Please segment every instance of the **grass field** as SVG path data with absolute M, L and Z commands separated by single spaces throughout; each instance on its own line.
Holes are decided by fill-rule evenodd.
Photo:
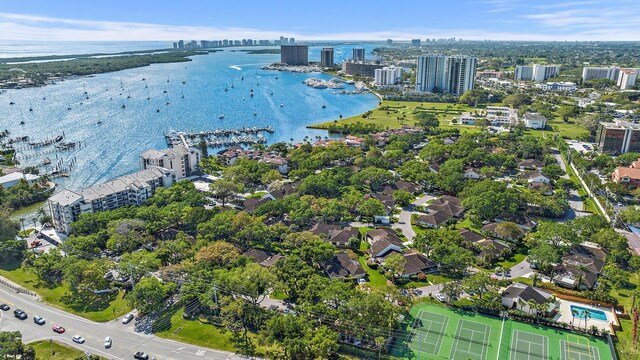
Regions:
M 29 290 L 36 292 L 46 302 L 51 305 L 61 309 L 75 314 L 96 322 L 105 322 L 128 313 L 131 309 L 124 298 L 124 293 L 121 291 L 114 300 L 110 302 L 108 307 L 95 311 L 77 311 L 65 303 L 63 299 L 68 290 L 66 286 L 61 286 L 53 288 L 44 287 L 38 284 L 38 280 L 35 274 L 14 265 L 15 266 L 6 266 L 0 267 L 0 274 L 10 280 L 20 285 Z
M 383 100 L 381 105 L 372 110 L 368 118 L 363 118 L 361 114 L 351 117 L 339 120 L 331 121 L 309 126 L 311 128 L 318 128 L 322 129 L 327 128 L 333 124 L 351 124 L 359 122 L 366 124 L 374 124 L 384 127 L 395 128 L 399 128 L 405 125 L 414 125 L 413 114 L 417 111 L 423 111 L 433 113 L 440 122 L 440 128 L 456 128 L 463 132 L 478 132 L 482 129 L 476 126 L 460 125 L 454 125 L 450 124 L 451 120 L 458 117 L 462 112 L 475 110 L 464 104 L 421 102 L 413 102 L 393 101 Z M 543 137 L 552 136 L 555 134 L 571 139 L 575 139 L 588 134 L 588 130 L 575 123 L 574 118 L 566 123 L 562 121 L 561 117 L 556 116 L 555 118 L 548 121 L 548 126 L 551 130 L 529 130 L 525 131 L 526 134 Z M 399 120 L 398 117 L 404 117 L 404 120 Z
M 238 352 L 241 350 L 237 345 L 233 338 L 233 333 L 224 327 L 211 324 L 204 323 L 198 320 L 187 320 L 182 317 L 183 309 L 179 308 L 171 317 L 171 327 L 167 330 L 155 333 L 155 335 L 164 338 L 186 343 L 225 351 Z M 248 337 L 253 345 L 255 345 L 255 355 L 259 357 L 265 357 L 266 353 L 273 350 L 278 350 L 260 344 L 255 333 L 249 332 Z
M 36 353 L 36 360 L 66 360 L 79 358 L 84 356 L 84 352 L 76 349 L 69 346 L 56 341 L 38 341 L 27 344 L 33 347 Z M 102 357 L 99 359 L 103 359 Z
M 402 336 L 399 336 L 391 350 L 392 355 L 408 359 L 497 360 L 602 360 L 611 358 L 607 342 L 602 339 L 555 329 L 508 320 L 503 321 L 499 318 L 485 316 L 426 303 L 420 303 L 412 308 Z

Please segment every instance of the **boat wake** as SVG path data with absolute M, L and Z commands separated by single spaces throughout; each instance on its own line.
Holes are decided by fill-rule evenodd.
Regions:
M 230 67 L 230 68 L 240 71 L 243 69 L 239 66 L 237 65 L 233 65 L 231 66 Z

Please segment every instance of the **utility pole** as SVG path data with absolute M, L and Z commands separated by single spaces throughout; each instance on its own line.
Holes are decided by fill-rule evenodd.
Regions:
M 130 275 L 131 279 L 132 287 L 132 290 L 135 285 L 135 280 L 133 274 L 133 268 L 132 264 L 129 264 Z

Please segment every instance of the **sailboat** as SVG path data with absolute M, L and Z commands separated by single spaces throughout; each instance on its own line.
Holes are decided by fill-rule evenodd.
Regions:
M 182 87 L 181 89 L 181 98 L 185 99 L 184 98 L 184 95 Z
M 127 99 L 130 99 L 131 98 L 130 91 L 128 93 Z
M 227 92 L 228 90 L 227 86 L 226 88 L 225 86 L 224 91 Z
M 10 100 L 9 105 L 14 105 L 15 103 L 10 95 Z
M 241 76 L 241 80 L 244 80 L 244 78 L 245 77 Z
M 233 79 L 230 87 L 233 88 L 235 87 L 233 83 Z
M 221 120 L 224 119 L 225 116 L 221 108 L 220 113 L 221 114 L 217 117 Z
M 86 95 L 87 94 L 86 87 L 86 83 L 87 82 L 83 83 L 84 94 Z
M 101 125 L 102 124 L 102 120 L 98 120 L 97 125 Z
M 325 103 L 324 105 L 323 103 L 322 108 L 326 108 L 327 107 Z
M 122 91 L 123 89 L 124 91 L 124 86 L 122 81 L 120 83 Z
M 169 76 L 167 76 L 167 83 L 170 82 Z
M 25 124 L 24 118 L 22 110 L 20 110 L 21 118 L 20 125 L 25 125 Z
M 147 100 L 150 100 L 150 97 L 148 89 L 146 90 L 147 94 Z
M 273 93 L 274 92 L 270 91 L 269 95 L 273 95 Z
M 29 101 L 30 106 L 29 109 L 30 112 L 33 112 L 33 109 L 31 101 Z
M 165 94 L 169 93 L 168 92 L 165 87 L 165 90 L 162 92 Z

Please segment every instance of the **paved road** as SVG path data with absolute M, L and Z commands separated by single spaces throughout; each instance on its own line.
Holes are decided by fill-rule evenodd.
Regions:
M 28 295 L 18 294 L 4 285 L 0 285 L 0 303 L 7 303 L 12 307 L 9 312 L 0 311 L 0 328 L 4 331 L 21 331 L 24 342 L 53 339 L 72 346 L 79 349 L 111 359 L 126 360 L 133 359 L 133 353 L 137 351 L 143 351 L 160 360 L 170 359 L 181 360 L 226 360 L 247 358 L 236 354 L 186 344 L 160 338 L 153 335 L 138 334 L 133 331 L 134 326 L 133 322 L 126 325 L 122 324 L 120 319 L 106 323 L 97 323 L 62 311 L 40 302 Z M 12 315 L 15 308 L 23 309 L 29 316 L 25 321 L 19 320 Z M 45 318 L 46 324 L 42 326 L 37 325 L 32 321 L 35 314 Z M 70 339 L 77 334 L 83 336 L 87 341 L 83 344 L 76 344 Z M 65 328 L 66 332 L 62 334 L 57 334 L 52 331 L 53 324 L 59 324 Z M 103 342 L 106 336 L 111 336 L 114 345 L 109 349 L 104 349 Z
M 425 195 L 412 202 L 409 206 L 402 208 L 402 209 L 399 215 L 398 223 L 393 224 L 392 227 L 394 229 L 400 229 L 402 233 L 407 239 L 409 243 L 412 243 L 414 238 L 416 234 L 412 227 L 411 222 L 411 216 L 412 212 L 411 210 L 414 206 L 418 206 L 423 205 L 429 201 L 435 199 L 435 197 L 431 195 Z
M 584 203 L 581 199 L 579 195 L 577 190 L 570 190 L 569 197 L 568 201 L 571 208 L 576 211 L 580 212 L 584 211 Z M 561 176 L 561 178 L 570 179 L 569 175 L 567 173 L 567 167 L 565 162 L 560 153 L 555 149 L 553 155 L 555 157 L 561 168 L 565 171 L 565 175 Z

